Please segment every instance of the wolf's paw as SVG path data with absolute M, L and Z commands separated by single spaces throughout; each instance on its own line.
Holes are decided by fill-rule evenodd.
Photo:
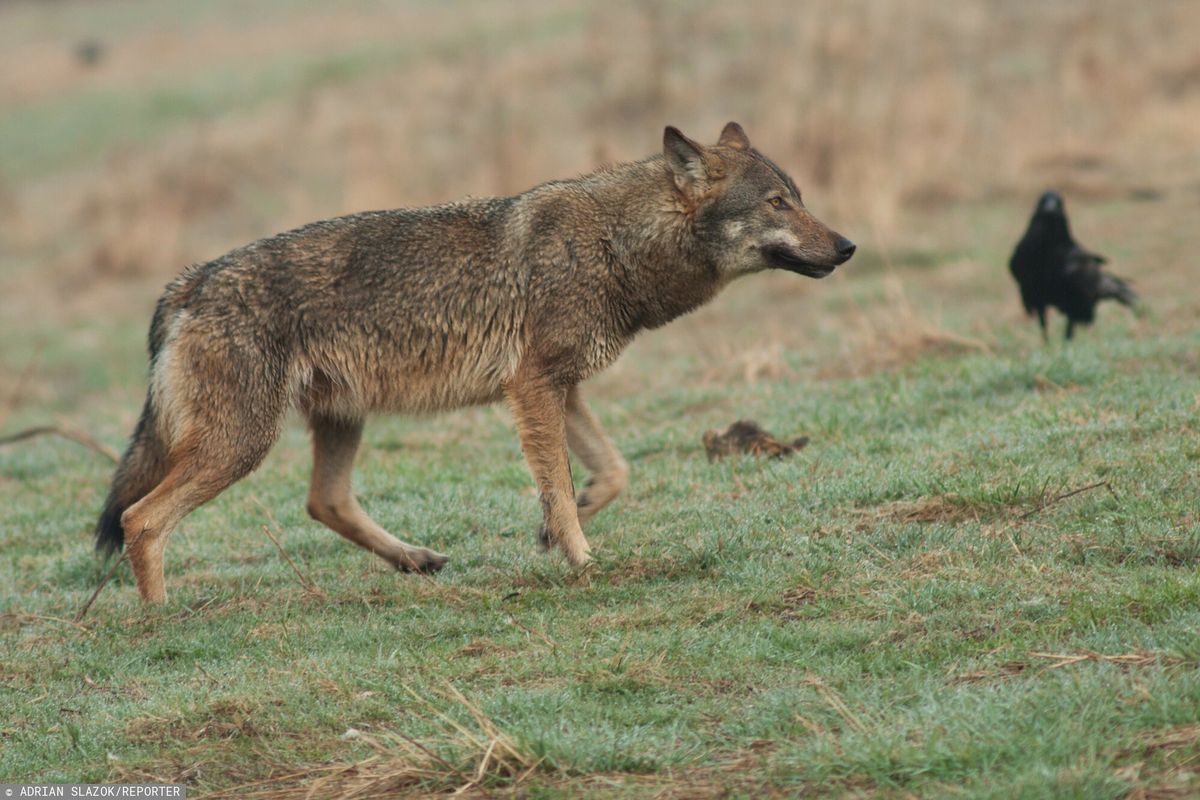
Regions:
M 581 524 L 586 523 L 620 494 L 628 482 L 629 468 L 624 462 L 620 461 L 603 474 L 592 475 L 576 499 L 578 517 Z
M 449 557 L 426 548 L 414 548 L 405 552 L 395 563 L 396 569 L 403 572 L 416 572 L 430 574 L 440 571 L 448 563 Z
M 544 553 L 556 548 L 560 549 L 568 562 L 573 567 L 582 567 L 590 562 L 590 547 L 580 531 L 559 539 L 552 536 L 547 526 L 543 525 L 539 530 L 538 535 L 539 549 Z
M 590 549 L 584 541 L 582 547 L 564 548 L 564 556 L 571 567 L 575 570 L 580 571 L 585 569 L 594 563 L 591 554 Z

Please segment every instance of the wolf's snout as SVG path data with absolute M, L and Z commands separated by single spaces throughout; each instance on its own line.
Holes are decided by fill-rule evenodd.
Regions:
M 839 259 L 839 264 L 849 260 L 856 250 L 856 245 L 852 241 L 840 236 L 835 241 L 834 246 Z

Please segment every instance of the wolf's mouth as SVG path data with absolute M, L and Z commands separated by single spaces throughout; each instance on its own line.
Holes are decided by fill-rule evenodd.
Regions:
M 797 256 L 793 253 L 781 247 L 767 247 L 763 252 L 767 260 L 773 268 L 783 269 L 814 278 L 823 278 L 834 271 L 836 265 L 820 264 L 815 264 Z

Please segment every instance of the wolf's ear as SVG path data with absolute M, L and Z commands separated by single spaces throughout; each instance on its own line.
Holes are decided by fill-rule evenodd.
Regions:
M 663 139 L 664 153 L 668 164 L 677 177 L 689 181 L 703 181 L 708 178 L 703 146 L 688 138 L 674 126 L 666 126 Z
M 702 189 L 707 183 L 722 176 L 719 162 L 701 145 L 687 137 L 673 126 L 666 126 L 663 139 L 664 156 L 679 189 L 688 194 Z
M 731 121 L 725 125 L 718 142 L 718 146 L 726 146 L 738 150 L 748 150 L 751 146 L 748 137 L 741 126 L 737 122 Z

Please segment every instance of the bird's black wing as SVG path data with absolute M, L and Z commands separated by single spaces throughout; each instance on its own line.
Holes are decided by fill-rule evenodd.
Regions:
M 1078 293 L 1089 298 L 1092 303 L 1108 298 L 1115 299 L 1128 306 L 1132 306 L 1138 297 L 1124 280 L 1101 269 L 1101 264 L 1107 263 L 1107 258 L 1085 250 L 1077 245 L 1073 245 L 1067 260 L 1065 276 Z
M 1079 271 L 1089 272 L 1099 272 L 1099 266 L 1106 263 L 1108 259 L 1101 255 L 1088 251 L 1073 242 L 1066 256 L 1064 268 L 1065 273 L 1075 273 Z

